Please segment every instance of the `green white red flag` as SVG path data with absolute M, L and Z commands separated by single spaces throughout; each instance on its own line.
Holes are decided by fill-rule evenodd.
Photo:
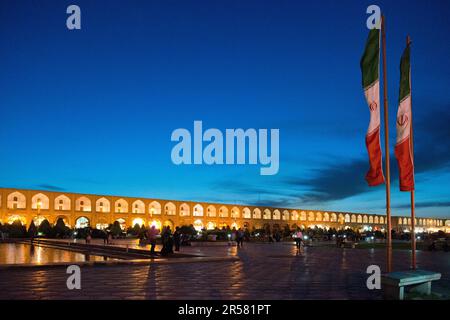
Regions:
M 370 186 L 376 186 L 385 182 L 382 167 L 382 156 L 380 138 L 380 97 L 379 72 L 380 50 L 380 29 L 372 29 L 367 39 L 365 50 L 361 59 L 360 63 L 362 74 L 362 82 L 365 96 L 370 112 L 370 120 L 368 129 L 366 135 L 366 146 L 368 151 L 370 168 L 366 175 L 366 180 Z
M 408 44 L 401 57 L 400 70 L 400 79 L 399 102 L 396 125 L 397 131 L 397 136 L 395 150 L 395 156 L 396 156 L 399 168 L 399 173 L 400 191 L 410 191 L 414 190 L 414 168 L 411 142 L 411 122 L 412 118 L 411 103 L 410 65 L 410 46 Z

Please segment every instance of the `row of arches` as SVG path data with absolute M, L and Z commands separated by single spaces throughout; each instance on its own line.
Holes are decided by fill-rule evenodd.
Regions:
M 444 221 L 442 220 L 431 219 L 415 218 L 415 223 L 416 225 L 425 226 L 430 226 L 439 227 L 444 226 Z M 410 219 L 412 218 L 400 217 L 398 219 L 398 224 L 401 225 L 411 225 L 412 220 Z
M 115 213 L 146 213 L 146 204 L 141 200 L 135 200 L 130 207 L 128 202 L 122 198 L 115 200 L 112 206 L 111 203 L 107 198 L 103 197 L 96 199 L 94 205 L 88 197 L 84 196 L 80 196 L 75 201 L 75 210 L 88 212 L 92 211 L 93 204 L 97 212 L 112 212 L 112 208 Z M 7 198 L 7 208 L 12 209 L 26 209 L 26 199 L 25 195 L 17 191 L 9 194 Z M 35 210 L 50 210 L 50 201 L 48 196 L 42 193 L 37 193 L 31 197 L 31 208 Z M 63 194 L 54 198 L 54 210 L 67 211 L 72 209 L 71 199 Z M 148 212 L 154 214 L 161 214 L 161 207 L 160 203 L 156 201 L 152 201 L 148 207 Z
M 183 203 L 178 206 L 174 203 L 170 201 L 162 204 L 157 201 L 152 201 L 147 204 L 142 200 L 137 199 L 130 203 L 122 197 L 112 202 L 105 197 L 100 197 L 94 200 L 92 200 L 86 196 L 79 196 L 74 201 L 74 207 L 75 211 L 86 212 L 125 213 L 159 215 L 164 214 L 168 216 L 195 217 L 205 217 L 234 218 L 272 220 L 318 222 L 331 222 L 340 224 L 349 223 L 372 224 L 385 224 L 385 217 L 376 215 L 352 214 L 289 210 L 251 208 L 247 207 L 242 208 L 237 206 L 214 205 L 212 204 L 204 206 L 198 203 L 192 207 L 187 203 Z M 10 209 L 26 209 L 27 203 L 25 195 L 17 190 L 8 194 L 7 199 L 7 207 Z M 49 197 L 40 191 L 31 197 L 31 208 L 34 210 L 49 210 L 51 205 Z M 68 211 L 72 210 L 72 200 L 66 194 L 62 194 L 55 197 L 53 201 L 53 209 L 59 211 Z M 425 219 L 418 219 L 415 224 L 427 226 L 444 226 L 443 220 Z M 404 218 L 399 218 L 398 223 L 401 225 L 410 225 L 410 219 Z

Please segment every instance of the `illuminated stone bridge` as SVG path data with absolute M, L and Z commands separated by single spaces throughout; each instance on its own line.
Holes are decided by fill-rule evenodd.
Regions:
M 375 214 L 294 209 L 225 204 L 127 197 L 59 192 L 0 188 L 0 222 L 4 224 L 19 220 L 25 225 L 29 225 L 32 219 L 37 226 L 45 219 L 54 224 L 58 218 L 62 218 L 68 226 L 79 228 L 89 226 L 101 229 L 118 220 L 123 228 L 136 225 L 154 225 L 160 228 L 164 225 L 175 226 L 188 225 L 192 224 L 197 229 L 210 229 L 226 227 L 257 229 L 268 227 L 275 228 L 284 228 L 287 224 L 290 228 L 301 227 L 311 227 L 315 226 L 340 229 L 349 227 L 355 229 L 368 229 L 385 231 L 386 219 L 384 215 Z M 450 230 L 450 220 L 438 218 L 423 218 L 417 217 L 416 222 L 417 231 Z M 395 217 L 391 220 L 394 229 L 408 230 L 411 223 L 410 217 Z

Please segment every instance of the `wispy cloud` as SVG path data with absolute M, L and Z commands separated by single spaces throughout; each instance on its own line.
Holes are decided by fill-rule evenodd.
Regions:
M 415 203 L 415 207 L 417 208 L 421 208 L 440 207 L 450 207 L 450 201 L 428 201 L 426 202 L 419 202 Z M 410 208 L 410 204 L 408 203 L 406 204 L 404 204 L 393 206 L 393 208 L 406 209 Z
M 221 188 L 247 196 L 254 195 L 264 195 L 264 200 L 255 200 L 254 205 L 279 206 L 298 206 L 304 204 L 315 204 L 333 201 L 341 200 L 376 190 L 377 189 L 368 187 L 364 178 L 368 168 L 368 159 L 365 157 L 358 159 L 335 158 L 334 162 L 323 163 L 318 169 L 311 170 L 308 178 L 303 175 L 284 177 L 277 184 L 269 186 L 252 186 L 236 181 L 223 181 L 218 184 Z M 416 175 L 444 169 L 450 167 L 450 149 L 447 142 L 450 136 L 450 106 L 444 111 L 430 112 L 415 121 L 415 155 Z M 394 188 L 397 184 L 398 178 L 398 171 L 395 156 L 391 153 L 391 181 Z M 447 202 L 421 202 L 416 207 L 447 207 Z M 417 177 L 415 181 L 420 181 Z
M 58 186 L 47 184 L 40 184 L 36 186 L 40 189 L 43 189 L 53 191 L 64 191 L 67 189 Z

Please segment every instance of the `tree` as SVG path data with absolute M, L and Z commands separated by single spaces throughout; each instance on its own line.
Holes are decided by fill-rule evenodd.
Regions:
M 44 219 L 41 223 L 38 228 L 38 233 L 40 233 L 47 237 L 51 236 L 52 234 L 52 228 L 48 220 L 46 219 Z
M 54 233 L 56 238 L 64 238 L 64 237 L 69 235 L 70 231 L 70 228 L 66 226 L 63 218 L 58 218 L 55 225 L 53 229 L 53 233 Z
M 9 226 L 9 236 L 12 238 L 21 238 L 25 236 L 26 236 L 26 227 L 22 225 L 22 223 L 21 221 L 17 219 Z
M 119 236 L 122 232 L 122 230 L 119 222 L 117 221 L 115 221 L 111 227 L 110 231 L 113 236 L 115 237 Z
M 28 237 L 32 238 L 36 236 L 37 234 L 37 229 L 33 220 L 32 220 L 29 227 L 28 232 Z

